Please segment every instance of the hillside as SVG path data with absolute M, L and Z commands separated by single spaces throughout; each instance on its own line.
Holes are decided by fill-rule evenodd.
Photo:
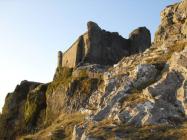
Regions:
M 83 40 L 79 39 L 75 49 L 82 47 L 82 51 L 74 60 L 72 66 L 77 65 L 74 67 L 68 67 L 68 65 L 61 65 L 62 60 L 60 60 L 52 81 L 48 83 L 42 83 L 27 81 L 23 81 L 17 86 L 13 92 L 8 94 L 6 98 L 2 113 L 0 116 L 0 139 L 5 140 L 115 140 L 160 139 L 185 139 L 187 136 L 187 38 L 187 1 L 185 0 L 167 7 L 161 12 L 161 23 L 154 37 L 154 42 L 150 44 L 150 34 L 147 28 L 143 27 L 137 28 L 129 35 L 129 39 L 125 39 L 117 33 L 113 33 L 103 30 L 94 22 L 89 22 L 88 27 L 88 33 L 84 34 L 80 36 Z M 81 61 L 75 61 L 81 56 Z M 84 42 L 84 35 L 88 38 Z M 72 59 L 65 57 L 66 60 Z

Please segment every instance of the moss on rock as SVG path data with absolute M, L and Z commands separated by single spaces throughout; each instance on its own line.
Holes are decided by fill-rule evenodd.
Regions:
M 0 139 L 9 139 L 13 140 L 16 139 L 16 136 L 22 135 L 25 131 L 24 111 L 24 107 L 27 99 L 27 94 L 28 96 L 29 92 L 36 88 L 37 86 L 41 84 L 41 83 L 32 82 L 26 81 L 22 81 L 20 85 L 18 85 L 14 91 L 14 92 L 8 94 L 5 100 L 5 105 L 4 105 L 0 122 L 0 125 L 2 129 L 0 129 L 1 130 L 0 135 Z
M 46 108 L 46 98 L 45 94 L 48 86 L 48 84 L 42 84 L 38 86 L 28 94 L 27 99 L 25 106 L 24 115 L 25 122 L 27 127 L 32 127 L 36 125 L 39 115 L 42 111 L 43 110 Z M 45 118 L 45 116 L 42 117 Z

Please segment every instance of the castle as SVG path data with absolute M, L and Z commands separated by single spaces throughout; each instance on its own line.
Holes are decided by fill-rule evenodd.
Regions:
M 87 23 L 87 25 L 88 31 L 79 37 L 67 51 L 63 53 L 60 51 L 58 54 L 58 67 L 68 67 L 72 68 L 82 64 L 89 63 L 89 64 L 112 65 L 116 64 L 116 63 L 124 57 L 127 56 L 145 51 L 146 49 L 150 47 L 151 43 L 151 38 L 150 31 L 145 27 L 141 27 L 135 30 L 129 35 L 129 39 L 126 39 L 121 36 L 116 32 L 109 32 L 102 29 L 95 23 L 91 21 Z

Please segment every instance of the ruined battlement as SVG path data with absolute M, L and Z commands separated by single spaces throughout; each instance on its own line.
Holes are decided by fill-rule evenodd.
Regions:
M 71 68 L 75 67 L 79 64 L 89 63 L 91 64 L 110 65 L 108 66 L 115 64 L 123 58 L 123 57 L 131 55 L 136 53 L 140 53 L 144 51 L 151 46 L 151 38 L 150 31 L 145 27 L 141 27 L 135 30 L 129 35 L 129 39 L 126 39 L 121 36 L 116 32 L 109 32 L 102 29 L 95 23 L 91 21 L 87 23 L 87 29 L 88 31 L 79 37 L 67 51 L 62 54 L 58 54 L 58 66 L 66 67 L 70 67 Z
M 60 50 L 58 53 L 58 67 L 62 67 L 63 54 Z

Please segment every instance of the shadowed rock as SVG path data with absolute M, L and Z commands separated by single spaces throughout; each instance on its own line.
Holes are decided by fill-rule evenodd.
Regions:
M 132 32 L 129 39 L 126 39 L 121 36 L 116 32 L 109 32 L 102 29 L 95 23 L 91 21 L 90 20 L 87 24 L 88 31 L 84 34 L 80 36 L 76 42 L 64 53 L 63 58 L 62 66 L 70 67 L 74 67 L 78 66 L 83 65 L 86 63 L 92 64 L 111 65 L 115 64 L 119 61 L 124 57 L 126 57 L 132 54 L 139 53 L 145 51 L 145 49 L 149 48 L 151 44 L 151 37 L 150 33 L 148 29 L 144 27 L 141 27 Z
M 145 50 L 151 46 L 151 35 L 149 30 L 145 27 L 141 27 L 139 28 L 134 30 L 129 36 L 129 38 L 131 42 L 131 54 L 141 53 L 145 51 Z

